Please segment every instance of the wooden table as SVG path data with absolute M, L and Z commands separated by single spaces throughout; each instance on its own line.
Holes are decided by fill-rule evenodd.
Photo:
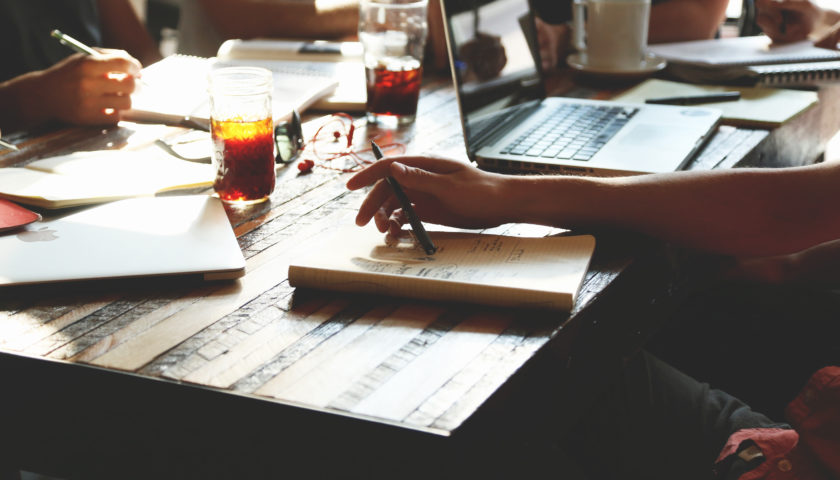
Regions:
M 234 283 L 203 283 L 189 279 L 151 279 L 24 287 L 0 290 L 0 378 L 4 384 L 0 410 L 5 459 L 10 466 L 67 475 L 114 477 L 131 472 L 141 476 L 237 476 L 287 473 L 347 476 L 452 472 L 525 474 L 562 464 L 562 453 L 553 440 L 574 420 L 627 356 L 638 349 L 678 296 L 680 279 L 658 243 L 626 235 L 598 233 L 598 247 L 574 310 L 568 314 L 511 310 L 295 289 L 286 281 L 289 260 L 309 250 L 314 238 L 351 219 L 363 194 L 344 189 L 346 175 L 322 168 L 300 175 L 294 165 L 278 170 L 278 184 L 268 203 L 226 209 L 247 261 L 247 275 Z M 416 123 L 393 134 L 362 128 L 356 142 L 378 134 L 407 143 L 409 152 L 435 151 L 464 157 L 454 93 L 447 81 L 425 87 Z M 8 166 L 75 150 L 139 147 L 170 130 L 129 124 L 117 128 L 52 130 L 17 138 L 22 151 L 0 155 L 0 165 Z M 777 133 L 724 127 L 689 168 L 728 167 L 739 161 L 765 162 L 765 151 L 779 151 Z M 807 163 L 839 125 L 835 109 L 818 107 L 787 128 L 796 134 L 803 157 L 792 163 Z M 508 224 L 493 231 L 515 234 L 545 234 L 547 229 Z

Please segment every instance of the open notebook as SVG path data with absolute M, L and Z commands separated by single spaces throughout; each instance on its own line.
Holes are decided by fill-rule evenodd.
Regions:
M 185 121 L 185 116 L 204 126 L 209 126 L 209 98 L 207 76 L 214 69 L 247 64 L 236 60 L 221 60 L 182 55 L 172 55 L 143 69 L 141 73 L 142 80 L 132 97 L 132 108 L 122 113 L 121 119 L 135 122 L 156 123 L 192 127 L 192 123 Z M 248 61 L 247 65 L 266 67 L 273 72 L 274 90 L 272 98 L 273 117 L 275 122 L 288 120 L 293 109 L 303 112 L 317 100 L 333 92 L 338 83 L 334 78 L 301 71 L 277 70 L 268 65 Z
M 525 237 L 457 232 L 429 232 L 438 250 L 434 255 L 427 255 L 412 242 L 402 242 L 396 245 L 386 245 L 383 235 L 371 226 L 361 228 L 354 225 L 340 229 L 328 240 L 314 248 L 311 257 L 293 260 L 289 268 L 289 282 L 291 286 L 399 296 L 439 301 L 458 301 L 509 307 L 571 310 L 595 247 L 595 238 L 589 235 L 569 236 Z
M 177 159 L 156 149 L 144 151 L 111 150 L 83 152 L 41 159 L 28 164 L 23 168 L 0 168 L 0 197 L 24 204 L 45 208 L 60 208 L 99 203 L 140 196 L 150 196 L 167 191 L 211 186 L 215 175 L 212 165 L 189 162 Z

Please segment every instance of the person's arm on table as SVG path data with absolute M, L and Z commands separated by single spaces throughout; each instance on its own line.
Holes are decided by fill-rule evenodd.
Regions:
M 135 78 L 141 67 L 140 63 L 124 51 L 102 50 L 102 55 L 94 57 L 76 53 L 47 69 L 24 74 L 0 84 L 0 129 L 24 129 L 55 121 L 83 125 L 113 125 L 119 121 L 119 111 L 130 108 L 130 94 L 135 89 Z
M 354 0 L 332 0 L 297 2 L 277 0 L 273 1 L 259 0 L 200 0 L 201 5 L 213 25 L 223 38 L 285 37 L 290 38 L 334 38 L 356 34 L 358 27 L 358 2 Z
M 718 29 L 725 19 L 726 8 L 729 0 L 672 0 L 651 6 L 648 43 L 656 43 L 696 40 L 713 38 Z M 536 17 L 536 28 L 543 69 L 547 70 L 563 64 L 566 56 L 570 50 L 570 27 L 566 24 L 550 24 Z
M 729 0 L 671 0 L 652 6 L 650 19 L 648 43 L 659 43 L 708 39 L 714 38 L 715 34 L 725 19 L 726 10 Z
M 568 228 L 615 228 L 638 232 L 683 246 L 715 253 L 738 256 L 767 256 L 793 253 L 840 237 L 840 210 L 835 207 L 840 198 L 840 164 L 824 164 L 784 169 L 738 169 L 721 171 L 683 172 L 615 178 L 597 178 L 554 176 L 512 176 L 489 173 L 458 161 L 437 158 L 404 156 L 387 158 L 354 175 L 346 185 L 352 190 L 363 188 L 390 174 L 401 184 L 416 207 L 416 213 L 423 221 L 465 228 L 484 228 L 511 222 L 524 222 Z M 397 228 L 406 222 L 400 215 L 398 203 L 385 184 L 379 182 L 369 192 L 357 215 L 357 224 L 363 225 L 374 219 L 380 231 Z

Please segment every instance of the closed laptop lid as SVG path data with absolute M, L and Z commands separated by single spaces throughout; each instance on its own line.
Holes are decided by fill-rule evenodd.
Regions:
M 19 285 L 52 282 L 169 275 L 200 274 L 206 279 L 238 278 L 244 274 L 245 262 L 221 202 L 215 197 L 197 195 L 191 196 L 146 197 L 118 201 L 94 207 L 52 220 L 32 223 L 21 229 L 0 235 L 0 285 Z
M 502 123 L 515 121 L 517 107 L 524 113 L 546 96 L 541 74 L 538 48 L 535 44 L 534 21 L 528 0 L 477 0 L 472 2 L 452 1 L 443 1 L 448 45 L 468 153 L 471 159 L 486 137 Z

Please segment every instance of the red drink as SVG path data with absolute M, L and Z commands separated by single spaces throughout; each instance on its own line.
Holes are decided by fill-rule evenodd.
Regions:
M 217 170 L 213 188 L 224 202 L 254 202 L 263 200 L 269 196 L 275 185 L 275 162 L 273 152 L 273 125 L 271 117 L 256 122 L 211 120 L 211 127 L 214 149 L 214 164 Z
M 419 66 L 419 62 L 413 62 L 417 65 L 398 70 L 392 70 L 381 64 L 374 68 L 366 68 L 367 82 L 367 113 L 376 115 L 405 116 L 413 118 L 416 113 L 422 75 L 422 66 Z

